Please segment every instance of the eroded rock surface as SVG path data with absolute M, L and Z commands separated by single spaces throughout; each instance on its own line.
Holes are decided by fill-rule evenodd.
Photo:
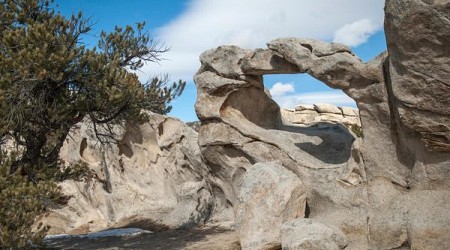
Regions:
M 359 110 L 349 107 L 338 107 L 334 105 L 328 104 L 316 104 L 312 105 L 298 105 L 295 109 L 291 109 L 281 108 L 281 116 L 284 120 L 293 124 L 302 125 L 311 125 L 320 122 L 341 123 L 351 128 L 351 127 L 355 126 L 359 128 L 361 127 L 361 124 L 359 116 Z
M 450 63 L 450 15 L 450 2 L 434 0 L 414 0 L 394 1 L 386 2 L 386 19 L 385 26 L 389 57 L 389 73 L 388 84 L 391 88 L 391 98 L 394 114 L 399 122 L 401 131 L 404 137 L 409 137 L 418 134 L 421 141 L 429 151 L 437 151 L 450 152 Z M 418 142 L 404 142 L 412 154 L 418 154 Z
M 283 249 L 296 250 L 305 250 L 309 249 L 314 250 L 319 250 L 323 249 L 332 250 L 340 250 L 345 248 L 348 244 L 348 239 L 340 230 L 323 224 L 312 219 L 297 219 L 286 222 L 282 226 L 282 243 Z
M 299 38 L 281 38 L 268 42 L 267 49 L 245 50 L 235 46 L 223 46 L 204 52 L 200 57 L 202 65 L 195 78 L 198 90 L 196 111 L 200 120 L 199 142 L 203 157 L 212 169 L 217 189 L 223 194 L 224 203 L 233 206 L 236 213 L 241 212 L 238 199 L 240 193 L 239 184 L 245 172 L 250 170 L 255 163 L 276 161 L 297 175 L 306 188 L 307 197 L 305 215 L 342 231 L 348 239 L 347 249 L 368 249 L 419 248 L 440 249 L 450 243 L 448 224 L 441 222 L 449 220 L 448 210 L 442 202 L 449 199 L 450 182 L 449 121 L 448 105 L 449 97 L 449 16 L 450 5 L 447 1 L 387 0 L 386 5 L 386 33 L 388 40 L 388 50 L 367 63 L 363 62 L 344 45 Z M 357 138 L 344 125 L 317 122 L 308 127 L 293 126 L 283 121 L 278 105 L 264 92 L 263 74 L 307 73 L 331 87 L 342 90 L 357 102 L 362 128 L 362 138 Z M 327 106 L 319 109 L 334 114 L 339 111 Z M 431 219 L 431 214 L 440 214 L 441 221 Z M 305 107 L 297 112 L 313 113 Z
M 117 144 L 101 144 L 95 135 L 92 124 L 85 122 L 74 128 L 61 150 L 61 158 L 70 163 L 85 162 L 94 173 L 95 178 L 84 182 L 66 181 L 61 184 L 64 193 L 70 197 L 68 205 L 51 213 L 44 221 L 51 226 L 50 233 L 83 233 L 101 230 L 107 228 L 129 226 L 141 227 L 152 230 L 186 227 L 202 224 L 209 219 L 214 208 L 213 191 L 208 178 L 209 170 L 202 160 L 197 142 L 197 133 L 177 119 L 150 113 L 150 121 L 141 125 L 127 124 L 113 128 L 119 140 Z
M 265 49 L 247 50 L 234 46 L 223 46 L 204 52 L 200 58 L 202 65 L 195 77 L 198 93 L 196 112 L 201 122 L 198 134 L 179 120 L 153 114 L 150 122 L 139 126 L 130 124 L 114 128 L 121 139 L 119 144 L 106 146 L 99 144 L 89 124 L 83 123 L 69 136 L 60 156 L 69 163 L 84 162 L 95 172 L 95 179 L 84 182 L 62 182 L 64 192 L 72 197 L 67 206 L 52 212 L 44 221 L 52 226 L 51 233 L 81 233 L 122 226 L 142 226 L 149 229 L 189 227 L 207 222 L 220 224 L 237 222 L 238 235 L 243 249 L 277 248 L 281 242 L 283 248 L 372 249 L 446 249 L 450 248 L 450 115 L 450 49 L 450 2 L 435 0 L 387 0 L 385 24 L 388 50 L 368 62 L 363 62 L 344 45 L 300 38 L 282 38 L 270 41 Z M 290 113 L 281 110 L 267 93 L 263 83 L 263 74 L 307 73 L 331 87 L 342 90 L 357 102 L 359 115 L 352 109 L 324 105 L 300 106 Z M 357 135 L 344 126 L 344 119 L 358 117 L 363 132 Z M 302 119 L 286 122 L 286 116 L 295 117 L 295 113 L 302 114 Z M 307 120 L 318 114 L 323 115 L 329 120 Z M 308 124 L 299 127 L 291 123 Z
M 272 163 L 257 163 L 248 170 L 244 175 L 240 184 L 240 190 L 236 206 L 236 229 L 239 236 L 242 249 L 275 249 L 281 245 L 281 226 L 284 222 L 304 216 L 306 201 L 306 191 L 301 182 L 295 174 L 279 165 Z

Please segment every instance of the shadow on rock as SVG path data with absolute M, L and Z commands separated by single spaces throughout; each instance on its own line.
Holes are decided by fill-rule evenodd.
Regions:
M 164 231 L 137 235 L 115 236 L 98 238 L 78 237 L 73 237 L 61 239 L 53 239 L 48 242 L 48 246 L 53 249 L 113 249 L 117 248 L 122 249 L 231 249 L 241 249 L 237 237 L 234 231 L 221 228 L 196 228 L 194 229 L 181 229 Z
M 355 139 L 353 135 L 348 130 L 344 125 L 331 123 L 322 122 L 306 127 L 283 125 L 282 130 L 294 133 L 300 133 L 309 136 L 315 136 L 320 138 L 321 142 L 317 144 L 312 142 L 304 142 L 294 143 L 297 147 L 318 159 L 326 163 L 333 164 L 339 164 L 347 162 L 351 155 L 351 150 L 352 144 Z

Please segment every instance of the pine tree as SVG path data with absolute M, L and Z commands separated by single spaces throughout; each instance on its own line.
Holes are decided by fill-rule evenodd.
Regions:
M 50 204 L 55 204 L 61 197 L 60 189 L 53 180 L 43 180 L 35 184 L 27 179 L 27 177 L 16 174 L 9 174 L 9 169 L 15 156 L 6 157 L 0 153 L 0 190 L 0 248 L 3 249 L 7 248 L 12 249 L 24 249 L 32 246 L 36 247 L 43 246 L 42 240 L 48 228 L 39 224 L 38 228 L 33 228 L 37 217 L 45 213 Z
M 64 141 L 71 127 L 86 117 L 94 124 L 94 128 L 101 124 L 107 126 L 125 121 L 123 120 L 142 122 L 146 116 L 140 111 L 144 109 L 164 114 L 171 110 L 170 102 L 182 93 L 185 82 L 169 84 L 165 78 L 154 78 L 145 83 L 140 82 L 135 72 L 148 62 L 157 62 L 167 49 L 151 39 L 145 30 L 145 23 L 139 23 L 134 27 L 117 27 L 111 33 L 101 32 L 97 45 L 89 48 L 82 43 L 82 37 L 91 31 L 91 22 L 80 13 L 67 18 L 56 11 L 53 1 L 37 0 L 0 0 L 0 145 L 10 138 L 23 150 L 9 165 L 3 158 L 2 172 L 4 180 L 13 178 L 26 182 L 20 192 L 27 193 L 28 187 L 38 187 L 45 182 L 57 180 L 61 176 L 58 155 Z M 9 189 L 1 185 L 0 197 L 4 198 Z M 4 234 L 5 226 L 1 220 L 0 234 Z M 0 203 L 0 212 L 4 203 L 3 199 Z M 98 133 L 98 137 L 109 136 Z

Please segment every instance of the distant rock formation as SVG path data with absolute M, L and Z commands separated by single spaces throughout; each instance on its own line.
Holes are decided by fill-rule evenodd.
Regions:
M 239 198 L 249 184 L 244 182 L 252 179 L 247 176 L 258 163 L 270 164 L 275 162 L 295 174 L 306 188 L 306 205 L 297 207 L 298 213 L 321 223 L 313 228 L 338 228 L 322 235 L 330 235 L 341 230 L 349 241 L 339 240 L 333 243 L 339 250 L 348 243 L 347 249 L 435 249 L 450 248 L 450 181 L 450 81 L 450 25 L 449 21 L 450 5 L 449 1 L 386 0 L 385 30 L 389 49 L 365 64 L 344 45 L 300 38 L 281 38 L 269 42 L 266 49 L 247 50 L 234 46 L 223 46 L 206 51 L 200 56 L 201 66 L 195 77 L 198 93 L 196 111 L 200 120 L 199 141 L 202 156 L 211 169 L 224 204 L 229 204 L 240 217 L 252 218 L 265 213 L 255 209 L 242 210 L 248 203 L 252 204 L 258 201 Z M 281 115 L 288 116 L 265 92 L 262 76 L 266 74 L 281 74 L 307 73 L 331 87 L 342 90 L 357 102 L 362 128 L 362 137 L 358 138 L 340 123 L 316 123 L 310 126 L 295 126 L 283 119 Z M 239 236 L 244 249 L 262 249 L 261 239 L 266 239 L 266 229 L 280 226 L 268 219 L 252 228 L 261 235 L 241 233 Z M 336 107 L 317 107 L 313 110 L 305 108 L 290 113 L 293 122 L 296 112 L 302 113 L 302 123 L 313 119 L 306 114 L 329 113 L 328 121 L 339 117 L 331 115 L 340 112 Z M 261 193 L 252 195 L 257 200 L 266 195 L 268 204 L 274 200 L 262 188 Z M 281 238 L 271 239 L 270 246 L 282 245 Z M 281 219 L 281 223 L 288 223 L 292 218 L 288 216 Z
M 310 125 L 315 123 L 322 122 L 341 123 L 349 127 L 354 126 L 361 127 L 361 122 L 359 116 L 359 110 L 349 107 L 338 107 L 334 105 L 328 104 L 315 104 L 313 105 L 298 105 L 295 109 L 291 109 L 281 108 L 281 114 L 282 118 L 294 124 L 301 125 Z
M 194 121 L 192 122 L 187 122 L 186 125 L 187 125 L 197 132 L 199 132 L 200 124 L 200 122 L 198 121 Z

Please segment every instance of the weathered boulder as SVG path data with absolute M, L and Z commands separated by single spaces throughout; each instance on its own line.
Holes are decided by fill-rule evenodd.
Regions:
M 212 187 L 208 178 L 209 170 L 202 160 L 197 142 L 197 133 L 179 120 L 160 115 L 149 113 L 150 121 L 141 125 L 127 123 L 123 126 L 114 126 L 113 129 L 117 136 L 118 143 L 101 144 L 95 134 L 91 123 L 83 122 L 77 125 L 67 138 L 60 155 L 63 160 L 68 163 L 84 162 L 94 172 L 94 178 L 83 182 L 67 181 L 61 183 L 64 193 L 70 197 L 68 205 L 51 212 L 43 221 L 51 227 L 50 233 L 84 233 L 108 228 L 135 225 L 153 230 L 191 226 L 204 223 L 210 216 L 214 208 Z
M 411 191 L 400 188 L 388 180 L 379 178 L 373 181 L 369 184 L 368 189 L 372 206 L 369 211 L 367 224 L 369 228 L 371 240 L 369 246 L 373 249 L 446 249 L 450 247 L 450 218 L 446 213 L 450 208 L 450 190 L 438 190 L 416 189 Z
M 314 112 L 315 108 L 314 110 L 314 105 L 312 104 L 301 104 L 295 107 L 295 111 L 309 110 L 313 110 Z
M 450 5 L 447 1 L 387 0 L 385 22 L 388 50 L 368 62 L 363 62 L 344 45 L 299 38 L 281 38 L 269 42 L 266 49 L 246 50 L 233 46 L 223 46 L 204 52 L 200 58 L 202 65 L 195 77 L 198 93 L 196 111 L 200 120 L 199 143 L 204 159 L 212 169 L 212 174 L 226 204 L 236 207 L 238 203 L 239 184 L 245 171 L 250 169 L 255 163 L 278 161 L 284 167 L 296 174 L 307 189 L 307 217 L 340 229 L 348 238 L 348 249 L 389 249 L 403 247 L 437 249 L 448 244 L 446 221 L 450 218 L 446 206 L 433 206 L 446 196 L 450 188 L 449 117 L 449 45 L 449 27 L 448 16 Z M 276 73 L 307 73 L 331 87 L 340 89 L 357 102 L 362 129 L 352 132 L 340 123 L 330 124 L 315 120 L 311 126 L 295 126 L 287 121 L 295 118 L 295 111 L 309 116 L 301 121 L 311 120 L 316 111 L 305 108 L 292 111 L 280 110 L 278 106 L 264 91 L 262 75 Z M 354 121 L 358 114 L 347 109 L 339 109 L 326 114 L 326 118 L 346 123 Z M 419 211 L 444 217 L 441 221 L 434 220 Z M 389 237 L 383 237 L 383 232 L 390 232 Z M 421 202 L 427 193 L 427 203 Z
M 283 249 L 296 250 L 340 250 L 345 248 L 348 244 L 348 239 L 339 229 L 328 226 L 313 219 L 305 219 L 300 219 L 292 220 L 283 224 L 281 229 L 282 233 L 281 241 Z
M 223 46 L 215 50 L 207 51 L 201 55 L 202 67 L 195 76 L 198 92 L 196 110 L 201 122 L 199 134 L 199 142 L 204 158 L 212 169 L 212 175 L 221 181 L 217 187 L 223 192 L 225 200 L 234 207 L 238 206 L 239 184 L 246 170 L 251 169 L 254 163 L 277 161 L 298 176 L 307 188 L 308 212 L 315 216 L 327 216 L 332 225 L 340 226 L 345 224 L 348 232 L 352 233 L 355 244 L 366 245 L 366 207 L 368 203 L 366 193 L 360 188 L 360 184 L 365 182 L 367 177 L 361 154 L 361 145 L 351 148 L 355 137 L 343 124 L 320 123 L 307 127 L 292 126 L 291 124 L 283 122 L 278 105 L 264 93 L 261 74 L 266 70 L 253 70 L 255 65 L 253 61 L 251 75 L 244 71 L 249 69 L 243 66 L 252 53 L 234 46 Z M 321 58 L 302 49 L 303 57 L 309 53 L 311 67 L 320 68 L 314 61 L 330 57 L 332 61 L 343 58 L 333 55 L 343 53 L 345 58 L 349 57 L 352 62 L 360 67 L 365 65 L 340 45 L 328 46 L 324 43 L 310 40 L 294 39 L 278 40 L 273 43 L 283 48 L 288 47 L 312 47 Z M 222 67 L 218 61 L 219 55 L 228 55 Z M 292 54 L 296 51 L 280 51 L 276 54 L 287 57 L 284 52 Z M 280 69 L 270 69 L 268 73 L 275 70 L 284 72 L 293 68 L 289 67 L 284 70 Z M 297 112 L 317 112 L 310 110 L 303 110 Z M 230 66 L 229 61 L 235 62 L 236 66 Z M 232 54 L 241 58 L 231 58 Z M 335 62 L 342 66 L 348 64 Z M 232 67 L 236 72 L 229 72 Z M 214 64 L 214 69 L 208 66 Z M 277 66 L 291 64 L 285 63 Z M 354 218 L 356 214 L 362 215 Z
M 359 128 L 361 126 L 361 122 L 359 116 L 359 111 L 356 109 L 348 107 L 337 107 L 333 105 L 329 104 L 319 104 L 309 105 L 301 104 L 296 107 L 295 110 L 282 108 L 280 113 L 282 118 L 285 123 L 289 122 L 295 125 L 312 125 L 321 122 L 341 123 L 349 127 L 355 126 Z
M 306 199 L 306 190 L 299 178 L 293 173 L 280 165 L 272 163 L 257 163 L 249 168 L 243 176 L 240 185 L 236 206 L 236 227 L 239 236 L 242 249 L 271 249 L 275 248 L 281 244 L 281 225 L 285 222 L 299 217 L 304 218 Z
M 389 77 L 386 85 L 390 88 L 390 92 L 394 114 L 399 122 L 401 133 L 406 137 L 418 137 L 422 142 L 403 141 L 403 145 L 408 148 L 411 153 L 418 154 L 422 143 L 430 151 L 437 151 L 450 152 L 450 49 L 448 45 L 450 41 L 450 1 L 424 0 L 411 0 L 397 1 L 391 0 L 386 2 L 386 11 L 385 26 L 389 57 L 388 65 Z
M 450 48 L 446 45 L 450 43 L 449 18 L 448 20 L 450 5 L 449 1 L 421 1 L 417 0 L 395 1 L 386 1 L 386 18 L 385 25 L 389 56 L 386 69 L 389 75 L 387 81 L 391 102 L 392 117 L 397 121 L 396 130 L 399 134 L 399 144 L 404 152 L 402 158 L 405 163 L 412 171 L 410 186 L 424 188 L 428 187 L 449 189 L 450 170 L 449 166 L 450 156 L 450 68 Z
M 359 110 L 349 107 L 337 107 L 343 112 L 341 113 L 345 116 L 343 117 L 349 117 L 347 116 L 354 117 L 359 117 Z
M 320 104 L 314 104 L 314 109 L 319 113 L 326 113 L 337 114 L 341 115 L 342 113 L 342 112 L 337 106 L 330 104 L 322 103 L 318 103 Z

